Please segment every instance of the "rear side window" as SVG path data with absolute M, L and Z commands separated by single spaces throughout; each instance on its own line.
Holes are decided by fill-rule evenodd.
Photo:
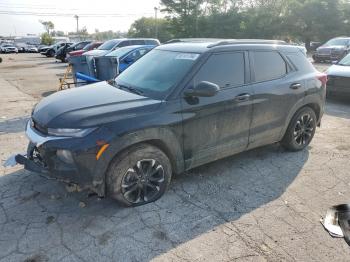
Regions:
M 130 40 L 132 46 L 133 45 L 144 45 L 145 43 L 145 41 L 143 40 Z
M 203 81 L 208 81 L 217 84 L 221 88 L 233 87 L 243 85 L 244 83 L 245 71 L 244 54 L 239 52 L 235 53 L 228 53 L 212 54 L 209 58 L 205 63 L 200 69 L 196 75 L 194 79 L 194 86 Z
M 315 70 L 314 66 L 311 63 L 305 56 L 297 53 L 290 53 L 292 54 L 287 54 L 287 57 L 290 61 L 297 69 L 298 71 L 307 72 L 314 72 Z
M 254 64 L 255 82 L 260 82 L 272 80 L 280 78 L 285 75 L 286 75 L 287 71 L 287 66 L 284 60 L 278 52 L 270 51 L 256 51 L 252 52 L 252 56 Z
M 126 40 L 127 41 L 123 41 L 118 44 L 118 47 L 122 47 L 129 46 L 130 45 L 130 41 Z
M 145 44 L 148 45 L 159 45 L 158 41 L 150 39 L 146 40 L 145 39 Z

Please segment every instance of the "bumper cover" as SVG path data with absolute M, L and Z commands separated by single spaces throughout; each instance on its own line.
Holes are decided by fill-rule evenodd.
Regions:
M 18 154 L 12 157 L 16 163 L 23 165 L 26 170 L 41 174 L 66 182 L 78 184 L 82 188 L 88 188 L 96 192 L 98 195 L 103 196 L 105 192 L 104 181 L 104 173 L 98 172 L 97 166 L 96 153 L 99 148 L 95 141 L 101 136 L 105 137 L 105 132 L 95 132 L 98 134 L 92 134 L 82 138 L 60 137 L 43 135 L 33 128 L 29 120 L 26 127 L 26 135 L 30 141 L 28 147 L 27 154 Z M 68 163 L 62 160 L 57 154 L 57 150 L 69 150 L 72 155 L 72 163 Z

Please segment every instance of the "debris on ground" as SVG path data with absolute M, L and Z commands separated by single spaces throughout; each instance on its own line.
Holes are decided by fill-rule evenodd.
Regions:
M 350 205 L 348 204 L 343 204 L 335 206 L 334 206 L 327 210 L 327 212 L 325 218 L 321 219 L 321 222 L 324 227 L 329 233 L 332 237 L 344 238 L 348 245 L 350 245 L 350 222 L 349 224 L 350 216 Z
M 78 186 L 80 185 L 69 183 L 71 184 L 67 184 L 65 187 L 67 191 L 67 192 L 71 193 L 76 192 L 80 192 L 83 190 Z
M 85 203 L 81 201 L 80 203 L 79 201 L 79 207 L 81 208 L 85 208 L 86 207 L 86 203 Z

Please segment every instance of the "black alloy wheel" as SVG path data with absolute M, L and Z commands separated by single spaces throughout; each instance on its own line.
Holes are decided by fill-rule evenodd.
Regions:
M 160 163 L 153 159 L 144 159 L 142 160 L 138 160 L 136 164 L 128 169 L 122 180 L 122 194 L 126 200 L 133 204 L 141 204 L 152 201 L 157 198 L 158 195 L 161 191 L 165 185 L 164 167 Z

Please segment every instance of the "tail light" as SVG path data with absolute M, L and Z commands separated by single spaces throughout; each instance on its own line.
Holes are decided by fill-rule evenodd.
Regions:
M 326 86 L 327 82 L 328 79 L 327 74 L 323 73 L 321 73 L 317 75 L 317 78 L 320 82 L 321 80 L 322 86 Z

